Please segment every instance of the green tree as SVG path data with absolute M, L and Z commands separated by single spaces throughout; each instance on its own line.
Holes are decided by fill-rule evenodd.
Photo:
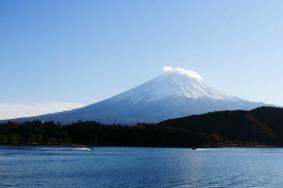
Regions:
M 57 144 L 57 142 L 56 138 L 52 137 L 48 137 L 47 139 L 47 143 L 50 144 Z
M 3 134 L 1 134 L 0 137 L 0 143 L 3 144 L 7 144 L 8 140 L 7 136 Z
M 39 144 L 42 143 L 43 136 L 39 134 L 38 134 L 34 136 L 36 137 L 35 138 L 34 142 Z
M 14 144 L 19 144 L 21 139 L 19 135 L 17 134 L 10 134 L 9 137 L 9 143 Z

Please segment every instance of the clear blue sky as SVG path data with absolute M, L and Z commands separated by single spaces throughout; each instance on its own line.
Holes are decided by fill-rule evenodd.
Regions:
M 283 33 L 283 1 L 261 0 L 201 0 L 100 0 L 55 0 L 51 1 L 25 0 L 1 0 L 0 5 L 0 103 L 29 104 L 55 102 L 75 102 L 85 104 L 93 103 L 135 86 L 160 74 L 160 69 L 165 65 L 195 70 L 199 72 L 210 85 L 226 93 L 255 101 L 261 101 L 279 105 L 283 105 Z

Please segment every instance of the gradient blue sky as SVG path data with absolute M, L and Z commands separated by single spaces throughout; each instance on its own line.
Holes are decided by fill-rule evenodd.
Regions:
M 46 103 L 62 103 L 89 104 L 114 95 L 150 79 L 161 73 L 161 68 L 166 65 L 198 71 L 210 85 L 226 93 L 255 101 L 260 101 L 279 105 L 283 105 L 283 61 L 283 1 L 279 0 L 228 0 L 190 0 L 93 0 L 53 0 L 49 1 L 27 0 L 1 0 L 0 5 L 0 105 L 18 104 L 35 105 Z M 6 114 L 2 106 L 2 118 Z M 13 112 L 17 108 L 10 107 Z

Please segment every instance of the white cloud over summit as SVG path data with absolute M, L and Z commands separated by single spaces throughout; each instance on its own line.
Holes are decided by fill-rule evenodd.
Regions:
M 59 112 L 69 110 L 76 108 L 83 107 L 84 105 L 79 103 L 61 102 L 48 102 L 50 103 L 30 104 L 0 104 L 0 120 L 10 119 L 22 117 L 27 117 L 40 115 L 50 113 Z
M 161 69 L 165 72 L 172 72 L 188 76 L 189 77 L 201 80 L 203 80 L 202 76 L 197 72 L 192 70 L 189 70 L 181 68 L 177 68 L 169 66 L 165 66 Z

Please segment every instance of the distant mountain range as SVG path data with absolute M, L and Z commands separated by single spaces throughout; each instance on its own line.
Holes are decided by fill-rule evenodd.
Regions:
M 209 112 L 225 110 L 248 110 L 265 105 L 264 103 L 252 102 L 228 95 L 224 94 L 213 88 L 208 86 L 196 72 L 180 69 L 167 67 L 166 71 L 157 77 L 143 84 L 118 95 L 100 102 L 81 108 L 69 111 L 26 118 L 21 118 L 14 120 L 20 122 L 36 120 L 61 122 L 60 123 L 66 124 L 79 121 L 95 121 L 107 124 L 117 123 L 133 125 L 137 123 L 145 122 L 146 123 L 157 123 L 164 120 L 197 114 L 201 114 Z

